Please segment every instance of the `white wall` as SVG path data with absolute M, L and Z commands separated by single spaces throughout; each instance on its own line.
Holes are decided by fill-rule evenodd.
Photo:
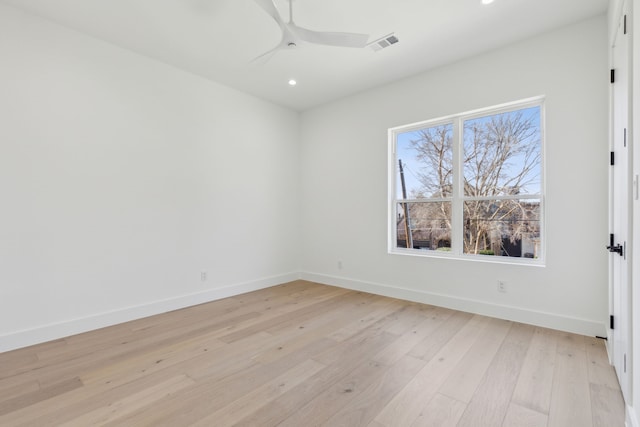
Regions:
M 121 321 L 291 280 L 297 277 L 298 182 L 298 114 L 121 49 L 0 5 L 0 351 L 6 350 Z M 208 281 L 200 282 L 200 271 L 208 271 Z
M 165 65 L 0 5 L 0 351 L 294 279 L 300 269 L 309 279 L 594 335 L 604 335 L 607 312 L 607 205 L 607 72 L 606 19 L 601 17 L 305 112 L 302 116 Z M 387 128 L 538 95 L 547 95 L 547 264 L 545 268 L 387 255 Z M 507 281 L 508 294 L 496 293 L 496 280 Z M 202 269 L 208 271 L 208 281 L 199 281 Z
M 323 282 L 426 302 L 592 335 L 605 335 L 607 312 L 607 253 L 604 248 L 607 241 L 608 123 L 607 19 L 603 16 L 531 39 L 303 113 L 301 119 L 302 213 L 303 277 Z M 546 170 L 547 174 L 546 221 L 547 250 L 546 267 L 538 267 L 391 255 L 387 251 L 387 128 L 526 98 L 546 95 Z M 496 288 L 497 280 L 507 281 L 508 292 L 500 295 Z

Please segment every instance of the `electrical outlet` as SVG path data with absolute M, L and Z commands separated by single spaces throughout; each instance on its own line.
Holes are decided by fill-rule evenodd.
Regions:
M 506 293 L 507 291 L 506 282 L 502 281 L 498 280 L 500 281 L 497 281 L 497 291 L 502 293 Z
M 202 270 L 201 273 L 201 281 L 203 282 L 207 280 L 207 272 L 206 270 Z

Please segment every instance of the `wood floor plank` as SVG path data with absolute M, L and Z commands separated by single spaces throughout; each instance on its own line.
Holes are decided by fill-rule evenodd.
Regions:
M 37 354 L 37 348 L 27 348 L 22 350 L 15 350 L 3 353 L 2 354 L 2 360 L 3 362 L 0 366 L 0 380 L 14 375 L 19 372 L 15 369 L 15 365 L 25 366 L 25 367 L 37 364 L 39 361 Z
M 325 343 L 322 350 L 328 350 L 337 345 L 336 341 L 325 338 L 325 331 L 333 329 L 341 320 L 340 316 L 330 320 L 326 325 L 324 322 L 309 328 L 298 328 L 287 334 L 283 334 L 276 336 L 272 336 L 271 342 L 264 346 L 251 357 L 251 360 L 262 365 L 266 366 L 288 356 L 296 354 L 308 347 L 318 343 Z
M 556 364 L 551 399 L 548 424 L 549 427 L 558 427 L 570 425 L 579 425 L 583 427 L 589 427 L 593 425 L 593 421 L 588 374 L 586 351 L 583 337 L 570 335 L 565 335 L 559 340 L 556 358 Z
M 399 340 L 394 345 L 387 348 L 373 357 L 374 360 L 384 364 L 392 364 L 406 355 L 425 339 L 439 330 L 442 326 L 453 313 L 453 311 L 439 308 L 433 308 L 430 312 L 425 313 L 427 317 L 414 327 L 412 331 L 403 334 Z
M 24 381 L 19 378 L 15 378 L 17 380 L 10 385 L 8 383 L 5 388 L 0 388 L 0 408 L 8 401 L 14 399 L 19 398 L 24 395 L 34 393 L 40 390 L 39 383 L 35 380 L 30 380 Z
M 337 341 L 343 341 L 349 339 L 363 330 L 380 321 L 381 318 L 391 315 L 402 308 L 402 304 L 396 300 L 390 299 L 380 299 L 371 304 L 372 310 L 358 318 L 353 319 L 341 328 L 328 335 L 328 337 Z
M 209 427 L 213 425 L 232 425 L 243 418 L 269 403 L 276 398 L 321 371 L 325 366 L 309 358 L 308 360 L 293 368 L 269 382 L 264 384 L 237 400 L 191 425 L 194 427 Z
M 388 427 L 433 425 L 527 427 L 543 426 L 618 427 L 624 424 L 624 402 L 601 340 L 303 281 L 293 282 L 0 354 L 0 426 L 45 427 L 96 425 L 114 427 L 213 425 L 217 426 L 275 426 Z
M 570 355 L 578 353 L 586 353 L 586 336 L 579 335 L 563 332 L 557 332 L 557 353 L 564 355 Z
M 622 398 L 620 390 L 611 388 L 605 385 L 591 383 L 590 386 L 590 396 L 593 408 L 592 413 L 593 427 L 625 427 L 625 421 L 624 412 L 625 414 L 624 402 Z
M 383 331 L 379 328 L 369 331 L 365 330 L 346 341 L 341 342 L 327 351 L 321 352 L 315 359 L 328 366 L 306 382 L 299 385 L 274 401 L 270 406 L 262 408 L 243 421 L 242 425 L 276 425 L 295 413 L 312 399 L 343 379 L 347 376 L 365 361 L 367 360 L 368 356 L 393 343 L 398 337 Z
M 410 427 L 456 427 L 467 405 L 463 402 L 458 401 L 450 397 L 438 393 L 427 403 Z
M 154 389 L 157 385 L 174 379 L 178 377 L 187 377 L 182 374 L 171 373 L 171 375 L 156 374 L 115 387 L 104 386 L 100 385 L 76 388 L 63 394 L 59 394 L 13 412 L 0 416 L 0 426 L 32 426 L 36 427 L 49 426 L 58 426 L 74 420 L 88 412 L 97 411 L 101 408 L 108 408 L 115 403 L 131 395 L 144 394 L 145 390 Z
M 38 379 L 32 376 L 18 375 L 9 376 L 0 380 L 0 400 L 8 398 L 15 397 L 14 392 L 21 393 L 21 390 L 28 390 L 32 388 L 33 384 L 36 384 L 39 389 L 40 385 Z M 0 363 L 2 363 L 2 354 L 0 354 Z
M 371 305 L 376 303 L 382 299 L 379 296 L 363 294 L 350 293 L 339 296 L 341 298 L 332 299 L 333 303 L 329 307 L 325 307 L 317 312 L 310 316 L 308 311 L 297 311 L 288 315 L 283 321 L 273 326 L 263 329 L 274 335 L 286 334 L 301 329 L 311 329 L 316 325 L 322 325 L 338 317 L 353 318 L 357 313 L 364 314 L 369 313 Z
M 371 384 L 382 377 L 389 367 L 373 361 L 364 360 L 357 369 L 345 376 L 335 383 L 331 385 L 293 413 L 293 414 L 278 425 L 281 427 L 298 427 L 302 425 L 306 425 L 310 426 L 314 425 L 319 426 L 326 422 L 335 412 L 340 410 L 349 404 Z
M 512 402 L 509 406 L 508 410 L 503 423 L 501 427 L 546 427 L 548 419 L 547 415 L 522 406 Z
M 398 335 L 392 334 L 383 330 L 384 326 L 390 317 L 383 317 L 369 327 L 352 336 L 346 340 L 320 354 L 314 358 L 327 366 L 353 359 L 355 354 L 363 354 L 359 350 L 363 348 L 370 348 L 374 351 L 380 351 L 392 342 L 398 339 Z M 379 346 L 375 344 L 379 342 L 383 344 Z M 367 353 L 366 357 L 370 356 Z
M 522 365 L 533 335 L 534 327 L 516 323 L 511 327 L 498 352 L 487 370 L 481 383 L 476 390 L 457 427 L 492 427 L 501 425 L 508 409 L 510 402 Z
M 23 393 L 0 401 L 0 416 L 29 406 L 40 401 L 48 399 L 65 393 L 72 390 L 81 388 L 83 385 L 82 381 L 77 377 L 70 380 L 66 380 L 56 384 L 43 388 L 39 388 L 30 393 Z
M 603 340 L 595 338 L 589 338 L 585 340 L 585 346 L 587 354 L 588 363 L 589 379 L 589 383 L 606 386 L 612 389 L 618 389 L 619 387 L 618 379 L 609 362 L 607 352 Z
M 409 355 L 429 361 L 436 354 L 443 348 L 446 344 L 473 316 L 473 314 L 461 312 L 454 312 L 441 327 L 433 334 L 426 337 L 410 351 Z
M 301 307 L 296 306 L 296 309 L 290 312 L 274 312 L 273 316 L 263 318 L 262 321 L 252 326 L 221 336 L 220 339 L 225 342 L 230 343 L 281 324 L 289 321 L 292 316 L 296 316 L 300 319 L 308 319 L 319 313 L 332 308 L 332 306 L 339 302 L 346 292 L 339 289 L 310 304 L 301 304 Z
M 126 425 L 145 425 L 162 426 L 188 425 L 201 419 L 238 399 L 262 385 L 287 372 L 291 367 L 296 366 L 313 356 L 332 346 L 335 342 L 327 339 L 323 339 L 312 343 L 306 347 L 266 365 L 257 364 L 229 375 L 221 375 L 214 371 L 209 372 L 206 376 L 199 377 L 193 387 L 166 400 L 160 401 L 157 407 L 146 408 L 130 415 L 126 420 Z M 197 370 L 199 366 L 193 366 L 189 369 Z M 266 408 L 273 408 L 273 402 Z M 113 427 L 121 425 L 117 422 Z
M 179 390 L 193 385 L 194 381 L 183 374 L 140 391 L 131 395 L 126 396 L 107 405 L 86 413 L 72 420 L 61 425 L 61 427 L 81 427 L 93 425 L 101 425 L 105 423 L 121 417 L 141 407 L 147 406 L 152 404 L 160 398 L 165 397 Z
M 406 332 L 415 328 L 426 319 L 429 317 L 436 307 L 428 305 L 413 303 L 409 304 L 404 304 L 402 308 L 390 315 L 392 321 L 388 322 L 384 329 L 388 332 L 393 334 L 402 335 Z
M 140 376 L 147 375 L 177 363 L 193 359 L 201 355 L 209 356 L 209 352 L 219 352 L 225 344 L 205 336 L 187 340 L 183 342 L 165 346 L 160 346 L 131 356 L 126 359 L 100 365 L 89 370 L 81 376 L 83 383 L 88 385 L 102 382 L 103 383 L 118 384 L 131 380 Z
M 331 311 L 318 315 L 315 321 L 308 320 L 294 322 L 289 327 L 270 332 L 271 333 L 280 333 L 274 336 L 274 343 L 270 348 L 253 358 L 253 360 L 263 364 L 269 363 L 286 355 L 297 351 L 311 342 L 319 340 L 330 334 L 351 318 L 354 314 L 363 309 L 362 307 L 355 309 L 351 306 L 343 310 Z
M 541 328 L 536 328 L 530 345 L 526 355 L 524 361 L 512 399 L 514 403 L 544 414 L 548 414 L 550 405 L 552 385 L 555 368 L 555 362 L 557 346 L 558 333 L 549 329 Z
M 65 358 L 60 356 L 47 365 L 34 367 L 22 372 L 26 378 L 37 377 L 42 387 L 71 379 L 93 369 L 97 365 L 108 365 L 122 361 L 127 361 L 133 356 L 139 355 L 162 346 L 182 342 L 194 337 L 200 340 L 207 331 L 200 327 L 187 333 L 180 327 L 175 330 L 163 331 L 157 334 L 147 334 L 136 340 L 127 335 L 125 339 L 105 349 L 101 346 L 97 349 L 93 347 L 87 348 L 85 353 L 72 352 L 70 357 Z M 106 330 L 101 330 L 96 333 L 101 336 Z
M 375 419 L 380 424 L 391 427 L 409 426 L 418 416 L 423 407 L 423 402 L 431 399 L 462 358 L 476 341 L 479 335 L 488 325 L 490 319 L 482 316 L 473 316 L 429 362 L 390 402 L 382 410 Z M 420 395 L 420 399 L 415 398 Z
M 414 358 L 410 356 L 406 356 L 394 362 L 390 369 L 385 372 L 380 378 L 378 378 L 353 400 L 347 405 L 335 413 L 324 425 L 328 427 L 363 427 L 368 425 L 380 411 L 417 373 L 421 369 L 425 366 L 426 362 L 421 359 Z
M 346 298 L 350 295 L 347 291 L 331 287 L 327 287 L 320 292 L 313 288 L 307 288 L 300 292 L 296 292 L 290 296 L 282 295 L 257 301 L 252 297 L 245 309 L 260 313 L 259 317 L 233 323 L 220 330 L 218 336 L 224 337 L 224 341 L 234 341 L 233 337 L 250 335 L 252 331 L 269 332 L 273 331 L 277 332 L 277 328 L 292 322 L 303 322 L 303 318 L 296 315 L 306 316 L 305 307 L 310 307 L 327 299 L 340 302 L 345 298 L 337 299 L 333 297 L 341 295 Z M 267 328 L 265 322 L 271 322 L 272 326 Z M 242 304 L 247 303 L 241 298 Z M 320 309 L 318 313 L 324 313 Z M 313 318 L 312 315 L 306 318 Z
M 205 366 L 200 370 L 214 369 L 218 376 L 224 376 L 229 375 L 230 365 L 236 372 L 246 368 L 254 362 L 237 356 L 245 349 L 249 350 L 258 347 L 271 340 L 271 335 L 264 333 L 255 338 L 249 343 L 240 342 L 228 352 L 220 352 L 210 357 L 202 356 L 201 365 L 197 364 L 197 358 L 189 360 L 186 366 L 177 366 L 173 369 L 164 367 L 156 374 L 155 370 L 148 372 L 140 372 L 141 375 L 134 375 L 128 376 L 126 371 L 105 381 L 99 381 L 56 398 L 47 399 L 32 405 L 31 411 L 17 411 L 8 415 L 9 420 L 15 419 L 24 421 L 33 420 L 35 426 L 46 420 L 61 423 L 71 417 L 73 413 L 86 411 L 101 405 L 106 401 L 115 399 L 112 394 L 128 392 L 135 393 L 157 381 L 164 381 L 167 375 L 172 377 L 183 373 L 188 374 L 190 369 L 194 369 L 198 366 Z M 59 401 L 63 400 L 70 411 L 61 411 Z M 243 345 L 242 349 L 235 348 Z
M 469 350 L 455 368 L 451 374 L 437 392 L 461 402 L 469 403 L 486 372 L 512 326 L 511 322 L 498 319 L 491 319 L 487 327 L 482 333 L 479 338 Z

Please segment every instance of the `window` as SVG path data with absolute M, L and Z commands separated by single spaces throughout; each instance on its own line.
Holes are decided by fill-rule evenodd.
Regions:
M 537 98 L 511 104 L 390 129 L 390 251 L 396 253 L 450 256 L 502 261 L 516 258 L 519 262 L 540 263 L 543 258 L 543 99 Z

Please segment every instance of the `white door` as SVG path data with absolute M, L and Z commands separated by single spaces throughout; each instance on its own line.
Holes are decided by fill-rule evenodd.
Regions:
M 610 252 L 610 265 L 612 330 L 610 330 L 612 359 L 625 400 L 630 402 L 629 380 L 630 374 L 628 369 L 630 341 L 630 290 L 629 280 L 630 259 L 627 255 L 630 228 L 629 224 L 632 193 L 630 182 L 630 148 L 627 139 L 629 116 L 629 37 L 627 33 L 626 13 L 622 13 L 612 51 L 613 69 L 612 74 L 612 165 L 611 169 L 610 240 L 608 248 Z

